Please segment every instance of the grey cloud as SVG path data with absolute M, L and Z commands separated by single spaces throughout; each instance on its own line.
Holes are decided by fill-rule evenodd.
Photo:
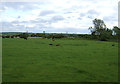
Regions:
M 28 24 L 29 23 L 31 22 L 29 21 L 12 21 L 11 24 L 13 25 L 20 26 L 18 27 L 23 26 L 24 26 Z
M 3 10 L 1 11 L 6 10 L 6 6 L 4 6 L 1 2 L 0 5 L 0 10 Z
M 89 11 L 85 14 L 86 18 L 93 19 L 99 15 L 99 14 L 101 14 L 96 11 L 92 9 L 93 10 L 87 10 Z
M 20 25 L 16 24 L 13 22 L 1 22 L 0 26 L 2 27 L 2 31 L 14 31 L 19 30 L 17 31 L 25 30 L 25 26 L 24 25 Z M 15 25 L 14 26 L 14 24 L 15 24 Z
M 80 17 L 84 17 L 85 16 L 90 19 L 91 19 L 95 18 L 93 17 L 100 14 L 96 11 L 94 10 L 88 10 L 88 12 L 84 13 L 80 13 Z
M 29 23 L 31 21 L 22 21 L 19 23 Z
M 74 12 L 69 11 L 67 12 L 63 13 L 65 14 L 69 14 Z
M 44 23 L 44 21 L 40 19 L 38 20 L 39 19 L 35 20 L 30 20 L 29 23 L 37 24 L 40 23 Z
M 36 24 L 37 23 L 44 23 L 49 24 L 54 23 L 59 21 L 64 20 L 64 17 L 60 15 L 56 15 L 50 18 L 51 19 L 47 19 L 37 18 L 36 20 L 32 20 L 29 22 L 34 23 Z
M 114 16 L 106 16 L 102 18 L 104 19 L 102 20 L 109 21 L 118 21 L 118 18 Z
M 72 17 L 68 17 L 66 18 L 70 18 Z
M 12 21 L 11 24 L 17 24 L 21 22 L 18 21 Z
M 11 8 L 17 10 L 24 10 L 22 11 L 30 10 L 38 8 L 39 7 L 34 6 L 34 4 L 41 4 L 39 3 L 38 3 L 34 2 L 36 3 L 30 2 L 2 2 L 1 5 L 1 10 L 6 10 L 6 7 Z M 22 6 L 22 7 L 21 8 L 21 6 Z
M 55 15 L 57 16 L 53 16 L 52 19 L 53 21 L 57 21 L 64 20 L 64 17 L 59 15 Z
M 97 11 L 93 10 L 89 10 L 87 13 L 87 14 L 94 15 L 98 15 L 99 13 Z
M 51 10 L 45 10 L 41 12 L 40 15 L 41 16 L 43 16 L 55 13 L 55 11 Z
M 87 16 L 87 18 L 91 19 L 95 19 L 94 18 L 93 16 Z
M 76 5 L 72 6 L 73 7 L 63 9 L 64 14 L 75 13 L 76 11 L 77 10 L 82 8 L 82 6 L 74 6 Z
M 82 20 L 82 18 L 78 17 L 79 20 Z
M 82 6 L 77 6 L 75 5 L 73 6 L 69 9 L 74 10 L 78 9 L 83 8 Z
M 74 13 L 72 12 L 68 11 L 70 12 L 66 12 L 69 13 Z
M 13 27 L 13 25 L 9 22 L 1 22 L 1 24 L 0 25 L 3 27 L 1 28 L 6 28 Z
M 87 14 L 85 13 L 80 13 L 80 16 L 83 17 Z
M 33 21 L 31 20 L 30 22 L 27 21 L 22 21 L 23 22 L 13 21 L 13 22 L 2 22 L 0 25 L 1 26 L 3 31 L 25 31 L 28 30 L 28 31 L 34 31 L 34 30 L 42 30 L 42 29 L 48 28 L 46 25 L 47 24 L 41 23 L 39 21 Z M 29 24 L 26 25 L 26 23 L 31 23 L 34 22 L 33 24 L 35 25 L 34 27 L 29 27 Z M 23 25 L 22 23 L 24 23 Z M 3 24 L 1 25 L 1 24 Z M 26 25 L 26 26 L 25 25 Z
M 37 28 L 40 30 L 44 28 L 44 29 L 48 29 L 46 28 L 50 27 L 50 24 L 63 20 L 64 20 L 64 17 L 59 15 L 55 15 L 57 16 L 53 16 L 52 18 L 45 20 L 47 19 L 38 18 L 35 20 L 30 20 L 29 22 L 25 21 L 20 22 L 23 23 L 30 23 L 36 25 L 33 27 L 28 27 L 30 28 L 34 28 L 32 29 Z M 17 21 L 13 21 L 15 22 L 11 22 L 13 23 L 17 23 Z
M 46 26 L 42 24 L 36 24 L 34 28 L 32 29 L 36 28 L 38 29 L 41 28 L 39 29 L 46 28 Z
M 50 23 L 50 20 L 46 20 L 41 18 L 37 18 L 36 20 L 30 20 L 29 24 L 30 23 L 35 24 L 44 24 L 42 23 L 46 24 L 44 23 Z
M 24 27 L 24 25 L 20 25 L 20 23 L 16 22 L 2 22 L 2 27 L 5 28 L 10 28 L 15 27 L 13 28 L 17 27 L 16 28 L 20 27 Z
M 28 32 L 29 31 L 33 31 L 42 32 L 44 30 L 47 32 L 69 32 L 69 34 L 72 30 L 72 33 L 77 32 L 83 33 L 87 33 L 87 30 L 78 29 L 72 28 L 63 28 L 57 29 L 50 26 L 51 25 L 47 26 L 46 23 L 43 21 L 45 20 L 32 20 L 29 22 L 35 24 L 35 26 L 33 27 L 27 27 Z M 18 22 L 18 21 L 14 21 L 12 22 L 2 22 L 3 26 L 4 26 L 3 31 L 26 31 L 26 27 L 23 25 L 18 25 L 16 26 L 12 24 L 18 24 Z M 63 18 L 62 16 L 54 16 L 55 19 L 52 19 L 52 17 L 49 21 L 48 19 L 49 24 L 51 21 L 51 23 L 54 22 L 61 20 L 65 20 L 64 19 L 60 19 L 60 17 Z M 19 22 L 20 23 L 29 23 L 26 21 L 21 21 L 23 22 Z

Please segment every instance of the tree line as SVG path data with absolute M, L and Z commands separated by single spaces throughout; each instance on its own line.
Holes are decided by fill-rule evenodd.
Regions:
M 97 39 L 102 41 L 106 41 L 110 39 L 118 39 L 118 38 L 120 34 L 120 28 L 119 28 L 116 26 L 112 27 L 114 28 L 112 29 L 107 28 L 107 27 L 104 22 L 103 20 L 99 19 L 94 19 L 93 22 L 94 27 L 89 27 L 90 32 L 91 30 L 91 35 L 92 39 Z
M 91 39 L 104 41 L 111 40 L 116 40 L 117 38 L 117 41 L 119 36 L 120 38 L 120 28 L 119 28 L 116 26 L 112 27 L 114 28 L 112 29 L 107 28 L 107 27 L 104 22 L 103 20 L 99 19 L 98 20 L 97 18 L 93 20 L 93 27 L 89 27 L 88 29 L 90 30 L 91 34 L 52 34 L 38 33 L 21 33 L 17 35 L 16 35 L 9 36 L 11 35 L 3 36 L 1 37 L 5 38 L 17 38 L 15 37 L 23 38 L 27 40 L 28 37 L 37 37 L 48 38 L 49 39 L 53 37 L 56 38 L 78 38 Z

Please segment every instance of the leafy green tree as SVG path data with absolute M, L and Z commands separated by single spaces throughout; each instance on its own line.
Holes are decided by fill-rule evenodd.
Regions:
M 89 27 L 89 29 L 91 32 L 92 37 L 95 39 L 97 39 L 105 41 L 110 38 L 112 34 L 112 30 L 108 29 L 105 24 L 103 20 L 99 19 L 95 19 L 93 20 L 94 28 L 93 27 Z
M 33 33 L 32 32 L 31 37 L 35 37 L 37 35 Z
M 107 41 L 106 40 L 111 38 L 112 36 L 112 30 L 111 30 L 107 28 L 106 30 L 102 31 L 100 37 L 99 35 L 100 38 L 99 39 L 103 41 Z
M 14 35 L 10 37 L 12 38 L 16 37 L 14 36 Z
M 120 33 L 120 28 L 119 28 L 116 26 L 114 26 L 113 29 L 115 35 L 119 35 Z
M 44 33 L 36 33 L 36 36 L 39 37 L 43 37 L 44 35 Z
M 114 38 L 119 40 L 120 43 L 120 28 L 119 28 L 116 26 L 113 27 L 114 37 L 113 35 Z
M 29 36 L 28 33 L 21 33 L 20 36 L 20 38 L 23 38 L 27 40 L 28 36 Z
M 97 19 L 95 19 L 93 20 L 94 28 L 90 28 L 92 29 L 92 33 L 94 33 L 96 35 L 100 35 L 102 31 L 104 31 L 106 28 L 106 26 L 103 20 Z
M 57 34 L 53 36 L 56 38 L 64 38 L 64 35 L 60 34 Z

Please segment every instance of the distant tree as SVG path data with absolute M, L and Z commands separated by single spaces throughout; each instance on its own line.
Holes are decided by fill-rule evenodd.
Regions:
M 32 33 L 31 36 L 32 37 L 36 37 L 36 34 Z
M 14 38 L 14 34 L 13 36 L 10 37 L 13 38 Z
M 57 34 L 52 36 L 55 38 L 64 38 L 64 35 L 60 34 Z
M 95 28 L 89 27 L 90 32 L 91 30 L 91 36 L 92 34 L 91 38 L 94 39 L 98 39 L 98 36 L 94 34 L 96 33 Z
M 113 27 L 114 37 L 113 35 L 114 38 L 119 40 L 120 42 L 120 28 L 119 28 L 116 26 Z
M 6 36 L 4 37 L 6 38 L 10 38 L 10 36 L 8 35 Z
M 108 39 L 110 39 L 112 36 L 112 30 L 107 28 L 106 30 L 102 31 L 100 35 L 99 34 L 100 40 L 105 41 Z
M 43 33 L 36 33 L 37 38 L 38 37 L 42 37 L 46 35 Z
M 110 37 L 112 34 L 112 30 L 108 29 L 105 24 L 103 20 L 99 19 L 95 19 L 93 20 L 94 28 L 93 27 L 89 27 L 89 29 L 91 32 L 91 34 L 94 39 L 98 39 L 104 41 L 105 41 L 110 38 Z
M 119 28 L 116 26 L 114 26 L 113 29 L 115 35 L 119 35 L 120 33 L 120 28 Z
M 28 36 L 28 33 L 21 33 L 20 36 L 20 38 L 23 38 L 27 40 Z
M 7 38 L 4 36 L 2 36 L 2 38 Z
M 17 37 L 17 35 L 12 35 L 15 37 Z
M 104 31 L 106 28 L 106 26 L 103 20 L 98 19 L 94 19 L 93 21 L 94 27 L 92 31 L 95 32 L 95 35 L 100 35 L 102 31 Z
M 46 35 L 46 39 L 47 38 L 49 39 L 53 37 L 53 34 L 48 34 L 50 35 Z

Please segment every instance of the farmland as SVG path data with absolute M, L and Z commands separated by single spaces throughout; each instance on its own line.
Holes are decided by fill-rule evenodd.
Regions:
M 117 82 L 118 80 L 118 44 L 117 42 L 97 41 L 92 40 L 72 39 L 55 39 L 57 40 L 53 41 L 50 39 L 33 38 L 29 38 L 28 40 L 17 38 L 11 39 L 13 38 L 4 38 L 6 39 L 2 39 L 2 57 L 3 63 L 2 67 L 3 71 L 3 82 Z M 54 46 L 57 44 L 59 44 L 59 46 Z M 53 44 L 53 45 L 49 45 L 49 44 Z

